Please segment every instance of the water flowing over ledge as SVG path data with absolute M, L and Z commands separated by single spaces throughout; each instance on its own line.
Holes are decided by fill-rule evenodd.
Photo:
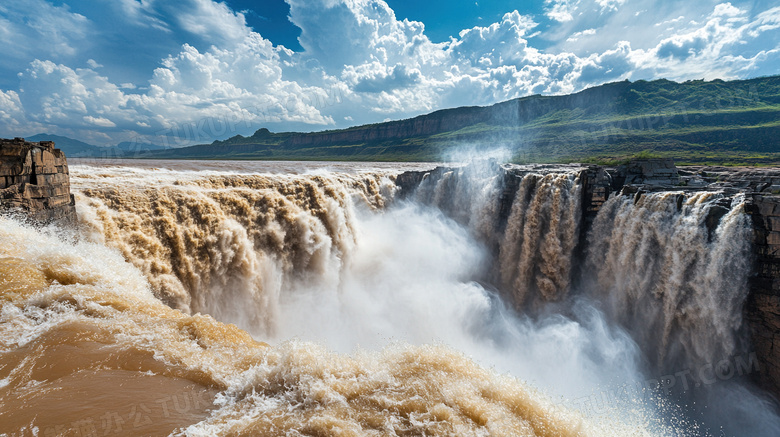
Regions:
M 360 434 L 683 435 L 750 431 L 751 435 L 773 435 L 779 425 L 772 406 L 747 378 L 734 378 L 696 390 L 673 391 L 663 377 L 751 352 L 742 315 L 751 269 L 749 200 L 729 189 L 699 192 L 675 190 L 612 193 L 610 177 L 597 169 L 582 167 L 510 167 L 489 164 L 400 175 L 392 170 L 275 175 L 244 172 L 73 167 L 72 179 L 82 231 L 70 241 L 2 218 L 3 300 L 3 399 L 43 399 L 51 389 L 66 393 L 83 384 L 99 395 L 121 381 L 131 388 L 117 402 L 152 408 L 150 430 L 201 435 L 273 434 L 293 430 L 302 433 Z M 97 430 L 117 413 L 125 430 L 137 430 L 119 405 L 91 405 L 92 417 L 66 412 L 48 422 L 18 413 L 2 416 L 21 433 L 92 421 Z M 662 382 L 619 404 L 613 397 L 595 412 L 577 401 L 651 378 Z M 158 420 L 153 412 L 175 407 L 161 398 L 181 400 L 186 391 L 190 407 Z M 56 372 L 43 370 L 53 360 L 71 362 Z M 155 398 L 142 397 L 153 384 L 160 388 Z M 513 375 L 499 376 L 473 362 Z M 705 405 L 711 413 L 688 407 L 694 402 Z M 42 369 L 32 373 L 25 370 L 32 361 Z

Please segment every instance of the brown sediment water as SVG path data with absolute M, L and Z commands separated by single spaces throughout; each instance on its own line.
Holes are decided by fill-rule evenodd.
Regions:
M 0 434 L 18 435 L 523 435 L 532 436 L 667 435 L 679 432 L 619 404 L 605 418 L 595 418 L 571 407 L 571 401 L 543 391 L 545 382 L 562 378 L 592 390 L 589 379 L 634 375 L 632 342 L 607 328 L 556 318 L 538 324 L 505 311 L 491 312 L 489 294 L 469 277 L 485 258 L 479 255 L 495 247 L 494 281 L 519 308 L 525 301 L 560 302 L 572 294 L 575 246 L 578 242 L 581 187 L 576 170 L 523 175 L 505 224 L 496 221 L 499 186 L 494 174 L 466 184 L 454 171 L 424 187 L 410 205 L 396 203 L 394 179 L 400 167 L 378 166 L 365 170 L 347 166 L 331 172 L 324 163 L 306 171 L 291 171 L 291 164 L 213 163 L 200 170 L 191 163 L 154 162 L 136 166 L 74 165 L 71 172 L 81 227 L 76 231 L 32 227 L 0 216 Z M 606 263 L 592 270 L 605 291 L 627 285 L 612 268 L 619 268 L 618 241 L 629 241 L 634 227 L 618 218 L 656 207 L 638 205 L 633 213 L 622 209 L 630 206 L 617 200 L 609 202 L 595 229 L 610 246 L 601 248 Z M 295 338 L 297 325 L 360 340 L 381 337 L 385 348 L 363 349 L 351 343 L 350 353 L 335 353 L 328 344 Z M 713 237 L 691 235 L 702 253 L 737 253 L 724 242 L 745 230 L 736 214 L 727 215 Z M 717 283 L 706 266 L 726 266 L 726 258 L 713 256 L 692 285 L 669 282 L 667 288 L 706 287 Z M 521 363 L 512 376 L 487 367 L 502 354 Z M 519 378 L 557 373 L 533 386 Z M 701 213 L 669 212 L 678 222 Z M 718 326 L 727 344 L 734 324 Z M 658 289 L 632 288 L 632 294 L 659 294 Z M 690 332 L 710 322 L 702 314 Z M 690 198 L 691 211 L 708 199 Z M 701 233 L 700 222 L 693 220 L 690 232 Z M 427 210 L 434 205 L 453 219 Z M 480 330 L 500 329 L 501 335 L 491 336 Z
M 76 167 L 73 180 L 81 221 L 93 238 L 119 250 L 126 259 L 142 270 L 150 282 L 155 295 L 171 306 L 187 312 L 205 312 L 221 320 L 240 321 L 266 333 L 273 332 L 279 291 L 285 284 L 293 281 L 314 282 L 335 274 L 348 262 L 356 244 L 354 205 L 375 209 L 384 207 L 393 190 L 392 173 L 380 171 L 364 173 L 279 174 L 229 174 L 222 172 L 174 173 L 127 169 L 119 171 L 102 170 L 82 172 Z M 252 312 L 244 311 L 248 306 L 257 310 Z
M 164 306 L 146 290 L 143 278 L 131 271 L 116 275 L 116 269 L 128 269 L 124 261 L 114 255 L 110 261 L 90 262 L 90 248 L 73 254 L 74 247 L 57 241 L 56 237 L 43 237 L 37 230 L 14 225 L 4 226 L 1 237 L 3 244 L 0 257 L 0 298 L 3 304 L 0 323 L 0 431 L 12 435 L 164 435 L 205 418 L 213 408 L 214 396 L 222 385 L 205 372 L 187 364 L 187 360 L 197 360 L 198 347 L 168 355 L 156 348 L 195 338 L 203 344 L 216 339 L 227 348 L 241 344 L 253 350 L 264 347 L 234 327 L 224 326 L 204 316 L 188 316 Z
M 674 366 L 698 366 L 744 352 L 746 340 L 740 331 L 743 327 L 743 307 L 747 294 L 747 282 L 751 269 L 751 229 L 748 216 L 743 212 L 744 196 L 726 200 L 721 192 L 686 193 L 673 192 L 646 193 L 636 200 L 632 197 L 613 197 L 606 202 L 595 221 L 590 237 L 588 267 L 596 295 L 603 298 L 610 316 L 631 328 L 638 342 L 654 352 L 655 366 L 668 369 Z
M 3 299 L 0 362 L 1 431 L 13 435 L 164 435 L 189 425 L 188 435 L 270 435 L 295 430 L 308 434 L 364 435 L 394 433 L 401 435 L 442 435 L 479 433 L 480 428 L 503 434 L 551 436 L 579 435 L 584 429 L 580 416 L 556 407 L 515 379 L 492 374 L 459 353 L 440 347 L 405 347 L 347 357 L 333 354 L 320 346 L 293 342 L 271 348 L 230 325 L 225 325 L 207 316 L 190 316 L 166 306 L 153 296 L 141 272 L 108 248 L 84 242 L 73 243 L 3 218 L 0 222 L 0 291 Z

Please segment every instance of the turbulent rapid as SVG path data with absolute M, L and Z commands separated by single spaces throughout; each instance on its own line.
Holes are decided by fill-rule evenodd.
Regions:
M 720 193 L 656 193 L 642 197 L 612 196 L 600 211 L 587 235 L 582 234 L 582 174 L 577 168 L 521 170 L 509 178 L 497 165 L 473 166 L 426 175 L 415 191 L 402 194 L 394 183 L 400 168 L 286 170 L 219 167 L 198 171 L 177 163 L 163 163 L 162 168 L 81 165 L 71 167 L 80 225 L 77 230 L 33 227 L 12 216 L 0 218 L 0 435 L 481 435 L 580 436 L 748 434 L 773 436 L 780 427 L 771 403 L 748 382 L 734 379 L 679 396 L 664 387 L 663 375 L 748 352 L 741 315 L 750 267 L 747 223 L 739 200 Z M 711 410 L 705 414 L 691 404 L 705 401 Z

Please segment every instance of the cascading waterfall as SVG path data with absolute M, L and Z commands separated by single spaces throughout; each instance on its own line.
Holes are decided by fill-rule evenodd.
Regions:
M 751 270 L 751 226 L 745 213 L 743 196 L 716 192 L 662 192 L 612 197 L 601 207 L 588 237 L 588 248 L 582 283 L 583 293 L 596 301 L 610 319 L 624 327 L 643 351 L 649 373 L 659 382 L 661 390 L 677 402 L 688 406 L 689 414 L 707 423 L 714 435 L 777 435 L 780 430 L 780 419 L 776 403 L 751 384 L 747 375 L 760 370 L 749 348 L 742 313 L 748 290 L 747 280 Z
M 564 305 L 553 308 L 584 321 L 577 308 L 565 304 L 567 296 L 578 302 L 585 299 L 606 312 L 606 318 L 625 328 L 643 353 L 642 367 L 659 382 L 653 388 L 669 394 L 671 385 L 677 383 L 675 401 L 691 402 L 693 414 L 725 432 L 747 432 L 757 435 L 770 435 L 780 428 L 775 405 L 753 389 L 735 380 L 690 392 L 702 384 L 703 374 L 692 374 L 709 368 L 730 376 L 742 365 L 740 372 L 754 370 L 741 314 L 748 290 L 747 280 L 751 270 L 751 228 L 743 207 L 744 196 L 719 192 L 667 192 L 612 196 L 599 210 L 585 241 L 580 241 L 582 186 L 579 171 L 546 170 L 511 167 L 478 171 L 470 168 L 431 172 L 421 183 L 414 200 L 435 206 L 467 227 L 493 254 L 491 274 L 486 277 L 521 311 L 539 315 L 548 303 L 564 301 Z M 688 373 L 693 376 L 683 381 L 673 380 Z M 578 244 L 582 244 L 583 258 L 578 260 Z M 720 363 L 730 363 L 731 368 L 715 368 Z M 746 414 L 756 419 L 736 419 Z M 742 410 L 734 405 L 751 405 Z M 509 211 L 505 218 L 498 211 Z
M 636 199 L 632 196 L 615 196 L 604 204 L 595 221 L 589 238 L 589 249 L 587 259 L 591 293 L 605 304 L 610 317 L 626 326 L 640 345 L 654 353 L 654 368 L 661 370 L 679 369 L 715 362 L 743 352 L 745 345 L 742 336 L 742 309 L 747 293 L 747 281 L 751 266 L 750 242 L 751 229 L 743 209 L 743 196 L 727 198 L 721 192 L 703 192 L 688 194 L 680 192 L 644 193 Z
M 359 173 L 319 171 L 298 175 L 152 169 L 73 167 L 73 179 L 81 228 L 72 241 L 0 217 L 0 406 L 0 424 L 21 435 L 83 428 L 92 419 L 99 434 L 101 419 L 118 413 L 129 433 L 207 435 L 285 434 L 388 435 L 703 435 L 707 430 L 686 419 L 668 420 L 677 410 L 660 409 L 651 398 L 609 408 L 607 417 L 594 417 L 571 400 L 649 377 L 642 371 L 662 371 L 707 362 L 744 350 L 741 313 L 749 270 L 749 226 L 742 211 L 742 199 L 719 193 L 647 193 L 639 197 L 613 196 L 601 208 L 582 248 L 582 168 L 505 167 L 489 163 L 429 173 L 409 197 L 397 199 L 392 169 Z M 154 405 L 187 392 L 193 406 L 132 429 L 122 405 Z M 749 418 L 737 429 L 756 435 L 775 435 L 778 420 L 770 408 L 737 389 Z M 44 395 L 53 391 L 74 397 L 85 386 L 96 400 L 64 412 Z M 715 414 L 737 423 L 733 407 L 712 403 Z M 46 415 L 28 416 L 24 399 L 32 399 Z M 501 377 L 477 364 L 514 375 Z M 766 421 L 752 420 L 760 409 Z
M 415 192 L 415 201 L 434 206 L 471 230 L 473 234 L 496 254 L 489 280 L 499 286 L 511 299 L 519 309 L 531 302 L 558 301 L 565 297 L 571 287 L 573 254 L 579 240 L 582 190 L 578 171 L 554 171 L 543 174 L 533 171 L 512 172 L 495 165 L 474 164 L 445 172 L 438 177 L 427 177 Z M 501 217 L 502 196 L 508 199 L 508 217 Z
M 571 286 L 573 254 L 578 241 L 581 204 L 581 185 L 575 173 L 543 175 L 531 174 L 523 177 L 511 208 L 503 238 L 500 245 L 498 259 L 501 283 L 506 289 L 511 290 L 516 305 L 521 306 L 530 299 L 545 301 L 558 301 L 565 297 Z
M 273 332 L 279 291 L 291 282 L 337 282 L 339 273 L 353 251 L 355 240 L 353 201 L 368 208 L 381 208 L 392 190 L 392 181 L 381 173 L 367 175 L 251 176 L 214 175 L 201 178 L 173 178 L 156 186 L 102 187 L 93 188 L 96 177 L 76 171 L 75 176 L 78 204 L 81 220 L 94 238 L 120 250 L 122 255 L 145 273 L 156 295 L 173 307 L 188 312 L 201 312 L 267 333 Z M 119 181 L 129 183 L 124 176 Z
M 499 199 L 502 188 L 502 174 L 498 166 L 487 163 L 479 163 L 465 167 L 450 169 L 439 175 L 424 178 L 420 185 L 415 189 L 414 198 L 415 203 L 433 206 L 460 224 L 467 227 L 481 240 L 488 244 L 492 244 L 498 237 L 500 220 L 499 215 Z
M 743 209 L 741 196 L 728 197 L 719 192 L 666 192 L 629 196 L 615 195 L 602 206 L 588 235 L 582 278 L 574 278 L 575 251 L 580 237 L 582 187 L 578 171 L 541 173 L 510 168 L 503 173 L 497 166 L 451 169 L 423 180 L 415 195 L 415 201 L 432 205 L 465 226 L 495 254 L 494 274 L 488 278 L 522 310 L 530 301 L 538 305 L 563 300 L 572 288 L 572 282 L 582 283 L 578 292 L 583 292 L 606 305 L 610 318 L 631 329 L 634 338 L 645 350 L 657 352 L 653 365 L 658 370 L 697 365 L 732 356 L 744 349 L 741 311 L 747 291 L 747 279 L 751 269 L 750 238 L 751 229 Z M 501 192 L 510 206 L 507 218 L 500 217 Z

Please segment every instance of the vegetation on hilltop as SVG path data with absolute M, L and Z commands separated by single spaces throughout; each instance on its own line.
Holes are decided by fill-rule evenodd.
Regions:
M 404 161 L 436 161 L 445 159 L 454 151 L 464 147 L 477 152 L 498 148 L 509 149 L 515 162 L 611 162 L 623 160 L 640 153 L 672 158 L 681 163 L 732 164 L 765 164 L 780 163 L 780 75 L 739 81 L 690 81 L 682 83 L 664 80 L 610 83 L 565 96 L 529 96 L 486 107 L 465 107 L 443 110 L 409 119 L 313 133 L 274 133 L 262 128 L 250 137 L 237 136 L 210 144 L 150 153 L 146 157 L 165 158 Z

